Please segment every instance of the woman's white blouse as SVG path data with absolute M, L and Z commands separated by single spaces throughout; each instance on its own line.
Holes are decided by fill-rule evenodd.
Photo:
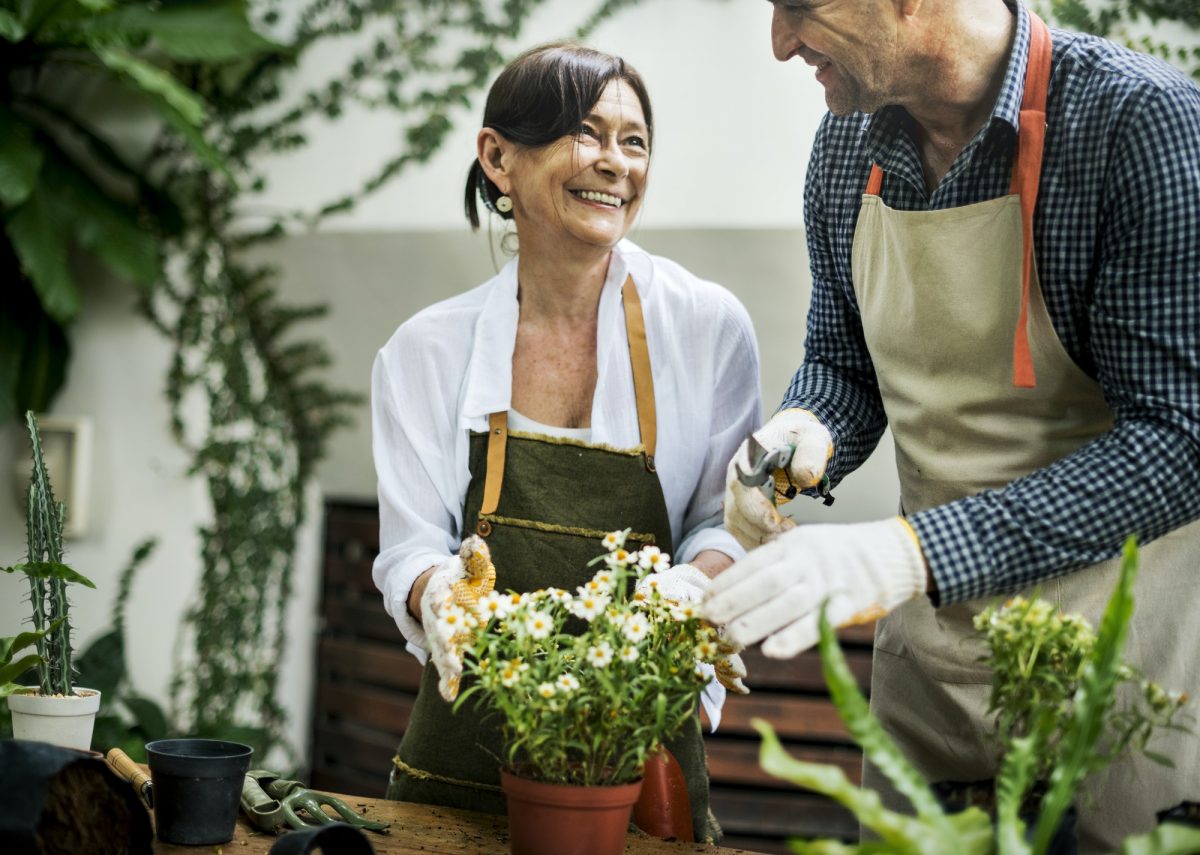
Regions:
M 403 324 L 377 354 L 372 373 L 373 454 L 377 473 L 380 514 L 380 551 L 373 567 L 373 579 L 413 654 L 425 661 L 425 633 L 405 608 L 413 581 L 425 570 L 456 554 L 462 535 L 463 504 L 470 478 L 468 456 L 470 431 L 486 431 L 490 413 L 510 410 L 512 357 L 518 323 L 517 264 L 515 257 L 495 277 L 470 291 L 422 310 Z M 642 302 L 655 389 L 658 428 L 656 466 L 670 520 L 676 562 L 687 562 L 703 550 L 716 549 L 737 560 L 745 552 L 722 526 L 722 499 L 727 464 L 746 435 L 761 424 L 758 353 L 752 324 L 742 304 L 724 288 L 697 278 L 670 260 L 648 254 L 627 240 L 615 248 L 598 308 L 597 377 L 591 416 L 591 442 L 625 449 L 640 445 L 634 390 L 620 291 L 628 272 L 632 275 Z

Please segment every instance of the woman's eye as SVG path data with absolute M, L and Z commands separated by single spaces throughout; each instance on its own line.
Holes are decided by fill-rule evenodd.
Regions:
M 644 138 L 640 136 L 631 136 L 626 139 L 625 144 L 638 148 L 645 149 L 648 147 Z
M 582 124 L 577 133 L 581 136 L 585 136 L 598 139 L 599 135 L 594 128 L 587 124 Z

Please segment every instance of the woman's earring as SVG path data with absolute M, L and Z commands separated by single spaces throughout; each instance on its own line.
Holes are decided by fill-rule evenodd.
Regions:
M 501 213 L 507 213 L 511 211 L 513 206 L 512 199 L 507 195 L 500 195 L 495 202 L 496 209 Z

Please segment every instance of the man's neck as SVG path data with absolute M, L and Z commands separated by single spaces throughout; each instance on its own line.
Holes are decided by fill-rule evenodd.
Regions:
M 902 104 L 918 126 L 918 144 L 928 182 L 935 186 L 961 151 L 978 132 L 992 112 L 1004 82 L 1017 25 L 1017 18 L 1006 5 L 998 0 L 980 3 L 942 4 L 935 20 L 929 21 L 927 49 L 920 60 L 921 72 L 914 75 L 912 95 Z

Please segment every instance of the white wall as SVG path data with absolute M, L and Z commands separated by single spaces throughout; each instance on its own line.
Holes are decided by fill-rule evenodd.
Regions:
M 604 26 L 593 39 L 594 45 L 627 56 L 647 78 L 658 120 L 652 191 L 643 213 L 642 231 L 682 227 L 791 229 L 796 235 L 796 264 L 764 293 L 743 294 L 764 340 L 779 356 L 769 361 L 768 407 L 772 407 L 798 357 L 798 331 L 788 330 L 784 321 L 800 322 L 805 284 L 799 198 L 810 138 L 823 108 L 819 89 L 805 65 L 776 65 L 768 49 L 769 4 L 739 0 L 648 0 Z M 91 532 L 70 544 L 70 563 L 96 581 L 98 590 L 76 592 L 77 637 L 85 642 L 106 626 L 117 575 L 138 540 L 155 533 L 162 543 L 134 586 L 129 613 L 133 678 L 139 691 L 164 701 L 182 614 L 193 596 L 199 569 L 196 530 L 207 511 L 203 485 L 186 477 L 187 457 L 168 435 L 168 411 L 161 392 L 169 358 L 168 343 L 133 312 L 130 290 L 98 278 L 85 289 L 85 312 L 73 332 L 74 356 L 70 382 L 53 407 L 53 414 L 90 416 L 96 425 L 90 501 Z M 474 130 L 481 108 L 476 103 L 430 166 L 406 176 L 350 214 L 328 224 L 325 232 L 463 231 L 460 209 L 461 184 L 474 147 Z M 270 164 L 271 191 L 255 205 L 275 210 L 325 200 L 354 185 L 353 177 L 391 153 L 388 125 L 370 116 L 355 116 L 350 125 L 319 135 L 311 150 Z M 288 733 L 296 746 L 305 745 L 312 688 L 311 662 L 319 536 L 316 491 L 296 568 L 292 657 L 283 665 L 283 700 L 293 717 Z M 366 389 L 367 360 L 385 335 L 360 333 L 361 318 L 376 316 L 379 298 L 393 283 L 332 281 L 317 297 L 330 301 L 335 314 L 320 329 L 340 359 L 352 350 L 347 383 Z M 0 563 L 14 563 L 24 556 L 23 518 L 8 486 L 0 490 Z M 578 23 L 580 1 L 551 0 L 538 16 L 521 45 L 562 35 Z M 358 467 L 359 476 L 335 490 L 371 496 L 370 471 L 363 472 L 366 449 L 356 440 L 322 468 L 323 481 L 345 466 Z M 14 634 L 24 613 L 23 583 L 6 575 L 0 579 L 0 634 Z M 0 460 L 12 460 L 19 436 L 15 425 L 0 429 Z M 284 283 L 284 299 L 307 299 L 311 294 Z M 434 300 L 436 294 L 406 294 L 406 300 Z M 853 514 L 854 498 L 847 494 L 840 507 Z M 787 314 L 777 311 L 780 299 L 793 308 Z M 389 329 L 404 317 L 385 317 Z

